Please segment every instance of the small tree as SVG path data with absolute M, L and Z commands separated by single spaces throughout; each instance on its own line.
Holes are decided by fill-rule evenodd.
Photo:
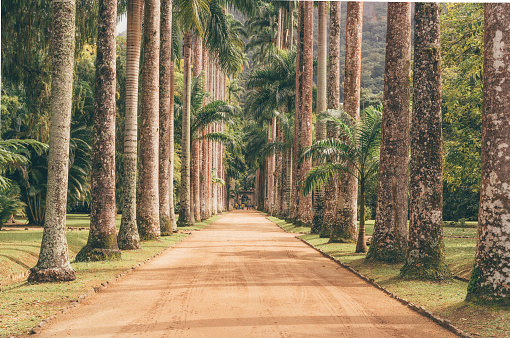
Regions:
M 313 168 L 307 174 L 302 183 L 302 190 L 304 194 L 308 194 L 315 189 L 325 187 L 333 177 L 345 174 L 358 178 L 360 193 L 360 224 L 356 252 L 366 252 L 365 231 L 365 202 L 366 182 L 378 172 L 381 125 L 381 112 L 369 106 L 365 111 L 360 123 L 343 111 L 328 110 L 321 116 L 323 121 L 333 123 L 338 129 L 340 133 L 340 138 L 332 138 L 315 142 L 312 146 L 305 148 L 300 157 L 300 162 L 312 157 L 324 162 L 324 164 Z M 332 235 L 329 242 L 336 242 L 341 240 Z

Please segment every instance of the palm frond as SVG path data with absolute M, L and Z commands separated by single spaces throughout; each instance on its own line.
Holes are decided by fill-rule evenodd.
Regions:
M 307 195 L 311 192 L 318 188 L 321 188 L 327 185 L 331 179 L 335 176 L 339 176 L 343 174 L 347 174 L 356 175 L 346 165 L 339 163 L 326 163 L 326 164 L 312 168 L 306 175 L 301 183 L 301 190 L 304 195 Z

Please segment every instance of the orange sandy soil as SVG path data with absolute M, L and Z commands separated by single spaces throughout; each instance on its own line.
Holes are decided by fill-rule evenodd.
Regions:
M 455 335 L 416 313 L 323 256 L 288 233 L 284 232 L 263 216 L 253 211 L 238 210 L 229 213 L 202 231 L 197 232 L 145 265 L 128 274 L 102 292 L 91 297 L 44 326 L 38 335 L 42 337 L 82 337 L 86 336 L 121 337 L 382 337 L 455 337 Z

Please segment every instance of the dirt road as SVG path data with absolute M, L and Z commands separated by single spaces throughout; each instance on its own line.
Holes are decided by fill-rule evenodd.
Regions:
M 106 290 L 90 298 L 44 327 L 39 335 L 43 337 L 232 337 L 455 337 L 451 333 L 419 315 L 321 255 L 255 212 L 235 211 L 226 215 L 202 231 L 198 232 L 152 261 L 124 277 Z

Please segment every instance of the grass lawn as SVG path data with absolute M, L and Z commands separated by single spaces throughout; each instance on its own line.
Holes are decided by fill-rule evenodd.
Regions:
M 182 231 L 195 230 L 200 230 L 204 228 L 208 225 L 215 221 L 221 217 L 220 215 L 214 215 L 208 219 L 200 222 L 196 222 L 193 226 L 179 227 L 177 228 Z
M 307 233 L 298 237 L 309 243 L 357 270 L 362 274 L 373 279 L 380 285 L 413 303 L 425 307 L 438 316 L 450 320 L 455 325 L 474 337 L 510 337 L 510 307 L 488 306 L 464 302 L 467 290 L 467 283 L 459 280 L 441 284 L 421 281 L 406 281 L 399 278 L 401 264 L 394 264 L 374 263 L 365 261 L 366 254 L 355 254 L 355 243 L 328 243 L 329 239 L 309 234 L 310 228 L 296 227 L 291 223 L 272 217 L 268 218 L 289 232 Z M 476 228 L 462 228 L 444 227 L 446 257 L 447 263 L 455 275 L 469 279 L 474 262 L 476 247 Z M 367 221 L 366 228 L 367 235 L 372 235 L 374 221 Z
M 30 284 L 26 282 L 26 272 L 37 263 L 42 237 L 42 228 L 23 230 L 0 230 L 0 337 L 22 334 L 45 318 L 49 317 L 66 307 L 93 287 L 99 286 L 103 282 L 111 280 L 139 263 L 169 247 L 188 236 L 185 232 L 166 237 L 161 237 L 161 241 L 153 241 L 143 242 L 141 251 L 122 251 L 122 260 L 116 261 L 85 263 L 71 263 L 77 274 L 77 281 L 62 283 Z M 88 230 L 78 230 L 78 228 L 89 228 L 89 216 L 82 214 L 72 214 L 67 216 L 67 224 L 71 231 L 66 231 L 70 257 L 72 261 L 80 249 L 86 244 L 88 236 Z M 179 228 L 179 230 L 195 230 L 203 228 L 221 216 L 215 216 L 192 227 Z M 21 280 L 16 282 L 11 279 L 13 275 L 21 276 Z M 120 227 L 120 215 L 117 219 L 117 227 Z

